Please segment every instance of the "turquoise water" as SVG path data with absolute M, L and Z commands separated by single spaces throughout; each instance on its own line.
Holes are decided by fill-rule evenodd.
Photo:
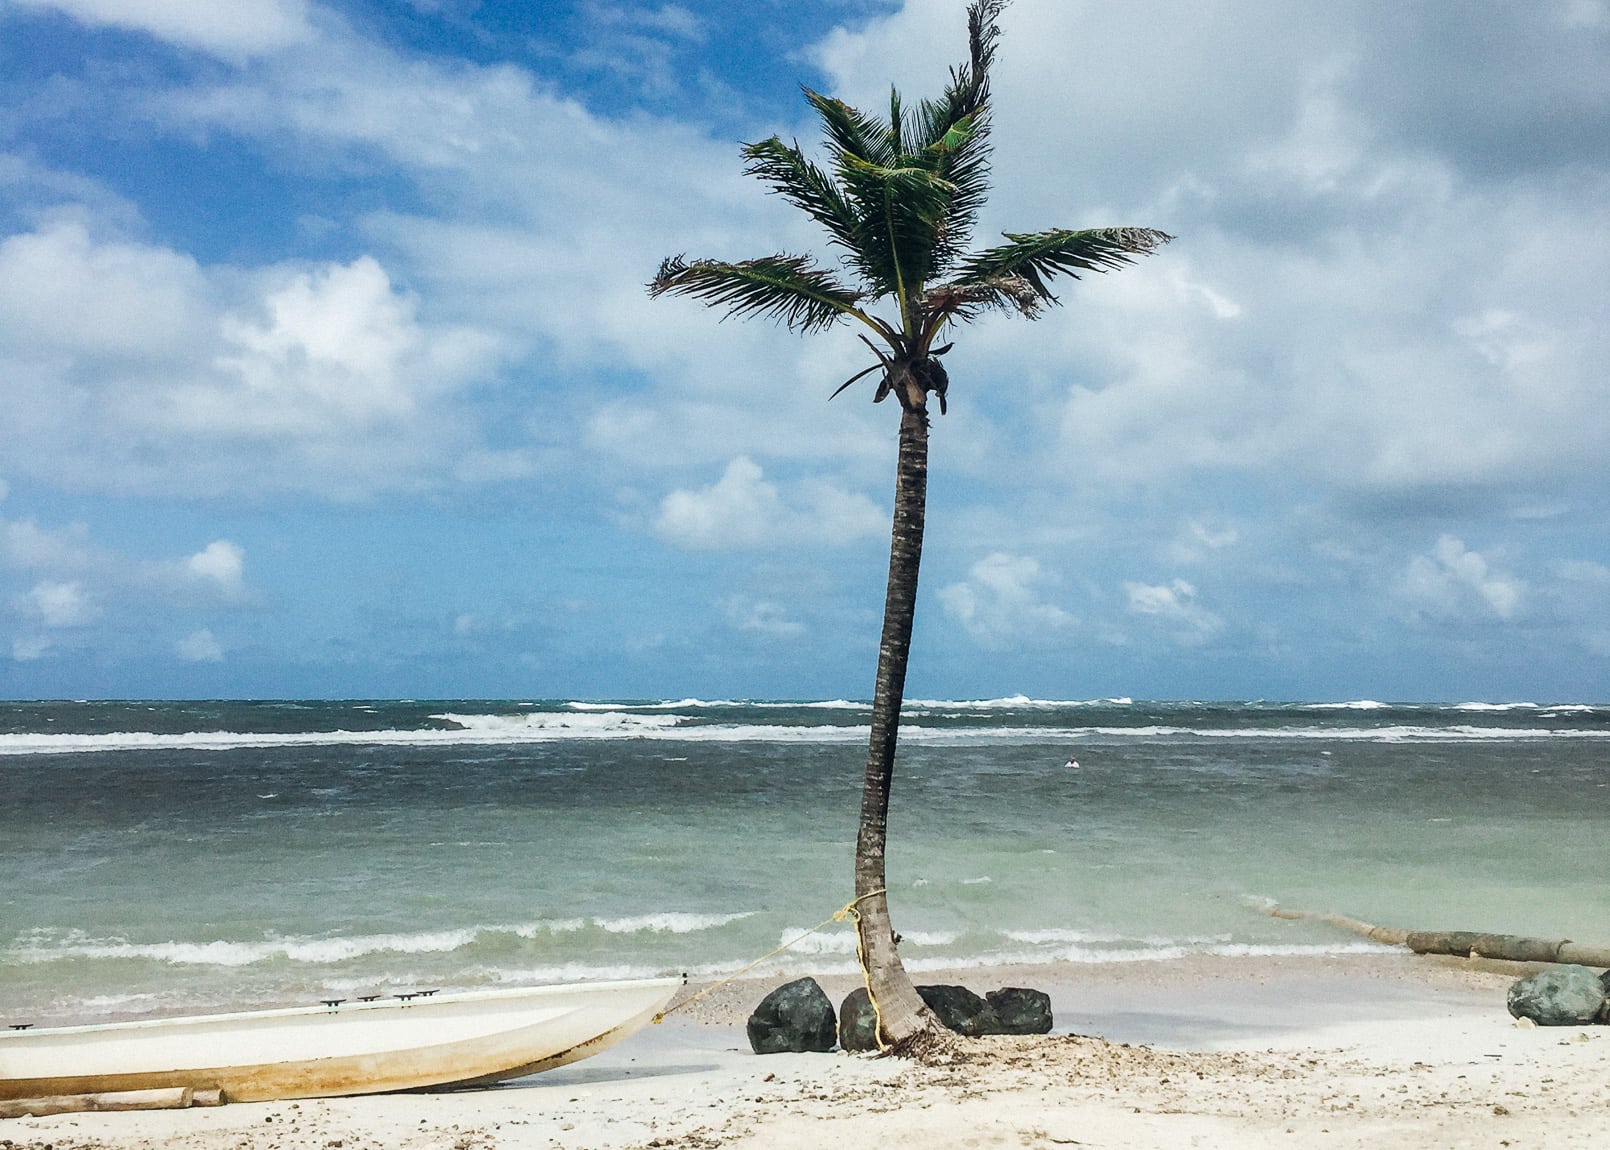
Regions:
M 847 898 L 868 710 L 858 703 L 676 702 L 0 703 L 0 1023 L 305 1001 L 378 989 L 484 985 L 734 969 L 832 914 Z M 912 967 L 1353 949 L 1369 945 L 1319 924 L 1273 920 L 1257 909 L 1268 901 L 1403 926 L 1491 929 L 1610 943 L 1610 894 L 1601 876 L 1610 851 L 1610 708 L 1011 701 L 910 705 L 891 815 L 890 886 L 893 913 Z M 849 932 L 837 926 L 802 942 L 779 967 L 847 970 L 853 961 Z

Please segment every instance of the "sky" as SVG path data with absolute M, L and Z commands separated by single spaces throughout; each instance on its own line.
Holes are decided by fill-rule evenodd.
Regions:
M 848 327 L 804 337 L 643 290 L 665 255 L 736 259 L 787 250 L 833 259 L 817 230 L 741 172 L 740 145 L 776 134 L 818 147 L 801 83 L 870 109 L 938 93 L 967 48 L 962 0 L 700 0 L 0 0 L 0 697 L 868 698 L 885 580 L 898 410 L 861 385 L 828 402 L 868 354 Z M 1161 228 L 1178 238 L 1135 267 L 1060 284 L 1061 305 L 1035 322 L 993 314 L 956 333 L 948 414 L 934 418 L 927 536 L 908 696 L 1094 698 L 1606 702 L 1610 695 L 1610 10 L 1607 0 L 1342 0 L 1324 5 L 1275 0 L 1019 0 L 1005 11 L 995 68 L 994 192 L 976 234 L 1121 225 Z

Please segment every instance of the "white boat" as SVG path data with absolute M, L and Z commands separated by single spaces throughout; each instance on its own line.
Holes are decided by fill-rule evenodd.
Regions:
M 226 1101 L 261 1101 L 488 1084 L 564 1065 L 606 1049 L 648 1024 L 675 994 L 681 979 L 656 979 L 450 993 L 424 993 L 293 1008 L 0 1032 L 0 1100 L 182 1087 L 221 1091 Z

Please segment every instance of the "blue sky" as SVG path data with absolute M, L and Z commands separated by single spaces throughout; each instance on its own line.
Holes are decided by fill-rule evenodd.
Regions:
M 892 81 L 909 97 L 935 93 L 966 49 L 962 0 L 725 4 L 433 0 L 0 0 L 0 696 L 867 697 L 885 574 L 896 413 L 861 388 L 826 402 L 866 353 L 847 328 L 804 339 L 642 291 L 662 256 L 822 251 L 820 237 L 741 173 L 737 144 L 778 133 L 814 142 L 800 82 L 879 108 Z M 1610 682 L 1610 2 L 1563 0 L 1510 4 L 1019 0 L 1006 11 L 996 76 L 995 193 L 978 233 L 1124 224 L 1163 228 L 1179 239 L 1138 267 L 1065 285 L 1062 306 L 1034 324 L 992 315 L 957 335 L 949 414 L 935 420 L 928 536 L 910 690 L 920 696 L 1606 701 Z

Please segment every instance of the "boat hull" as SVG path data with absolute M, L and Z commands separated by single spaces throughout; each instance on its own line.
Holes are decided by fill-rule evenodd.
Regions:
M 255 1101 L 334 1096 L 487 1084 L 564 1065 L 606 1049 L 648 1024 L 673 996 L 681 981 L 663 979 L 469 992 L 324 1006 L 0 1033 L 0 1098 L 12 1099 L 178 1087 L 221 1090 L 227 1101 Z

